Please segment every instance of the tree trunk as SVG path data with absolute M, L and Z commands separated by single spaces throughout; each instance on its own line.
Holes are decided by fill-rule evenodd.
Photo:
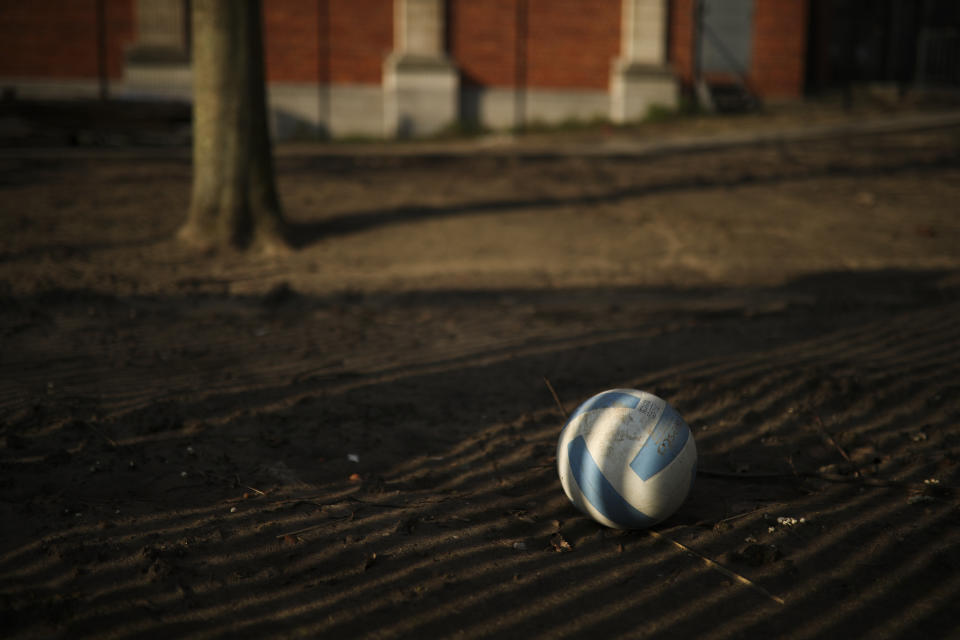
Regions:
M 285 246 L 285 226 L 276 189 L 267 121 L 260 0 L 192 0 L 194 97 L 193 118 L 193 179 L 192 199 L 187 221 L 178 234 L 183 241 L 205 248 L 250 248 L 268 252 L 282 250 Z

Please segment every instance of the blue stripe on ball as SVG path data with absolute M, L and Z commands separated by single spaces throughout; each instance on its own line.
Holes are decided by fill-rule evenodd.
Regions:
M 662 414 L 656 425 L 648 438 L 644 443 L 630 465 L 633 470 L 642 480 L 646 481 L 661 471 L 673 461 L 683 448 L 689 436 L 689 429 L 681 417 L 670 405 L 666 405 Z
M 606 478 L 588 450 L 584 437 L 579 435 L 568 444 L 568 457 L 571 473 L 585 499 L 603 516 L 620 527 L 628 528 L 635 527 L 646 527 L 656 523 L 656 519 L 650 517 L 630 505 L 616 490 Z
M 613 407 L 617 407 L 633 409 L 637 407 L 642 399 L 632 394 L 619 391 L 608 391 L 597 395 L 588 400 L 578 407 L 568 420 L 568 424 L 579 416 L 588 411 L 596 410 Z

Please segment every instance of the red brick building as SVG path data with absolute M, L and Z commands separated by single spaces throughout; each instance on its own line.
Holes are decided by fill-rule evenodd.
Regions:
M 267 81 L 276 134 L 283 136 L 317 133 L 379 135 L 428 134 L 458 121 L 505 129 L 526 123 L 607 118 L 617 121 L 641 120 L 652 106 L 675 108 L 682 94 L 709 96 L 708 86 L 725 84 L 763 101 L 799 99 L 807 89 L 829 87 L 852 76 L 837 72 L 837 46 L 849 32 L 836 28 L 857 11 L 873 14 L 887 6 L 891 24 L 911 12 L 914 49 L 930 38 L 918 35 L 933 18 L 918 15 L 935 5 L 948 22 L 957 16 L 939 0 L 769 0 L 263 0 Z M 109 92 L 110 96 L 190 98 L 188 0 L 0 0 L 0 35 L 6 54 L 0 58 L 0 85 L 25 96 L 67 97 Z M 949 52 L 953 42 L 945 31 L 937 44 Z M 911 52 L 907 45 L 901 61 L 905 69 Z

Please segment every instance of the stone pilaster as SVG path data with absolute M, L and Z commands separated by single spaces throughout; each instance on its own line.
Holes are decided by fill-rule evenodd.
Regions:
M 124 72 L 124 91 L 131 95 L 161 96 L 178 99 L 190 99 L 192 95 L 192 80 L 190 61 L 190 33 L 189 2 L 185 0 L 137 0 L 134 6 L 135 32 L 135 41 L 127 51 Z
M 188 4 L 184 0 L 137 0 L 135 4 L 136 40 L 128 52 L 128 59 L 137 62 L 174 62 L 185 63 L 189 62 Z
M 673 109 L 678 106 L 678 82 L 666 61 L 667 25 L 667 0 L 622 0 L 621 21 L 621 56 L 614 60 L 610 78 L 611 117 L 614 122 L 628 122 L 643 119 L 648 113 L 651 106 L 658 106 Z
M 394 0 L 395 50 L 385 59 L 383 75 L 385 131 L 388 136 L 409 137 L 433 134 L 454 123 L 459 116 L 459 74 L 445 52 L 446 18 L 444 0 Z

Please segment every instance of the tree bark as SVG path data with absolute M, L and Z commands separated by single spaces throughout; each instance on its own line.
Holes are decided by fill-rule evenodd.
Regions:
M 286 247 L 286 229 L 276 188 L 267 121 L 260 2 L 256 0 L 192 0 L 194 97 L 193 118 L 193 180 L 192 199 L 187 221 L 178 234 L 182 241 L 205 248 L 234 248 L 276 252 Z

